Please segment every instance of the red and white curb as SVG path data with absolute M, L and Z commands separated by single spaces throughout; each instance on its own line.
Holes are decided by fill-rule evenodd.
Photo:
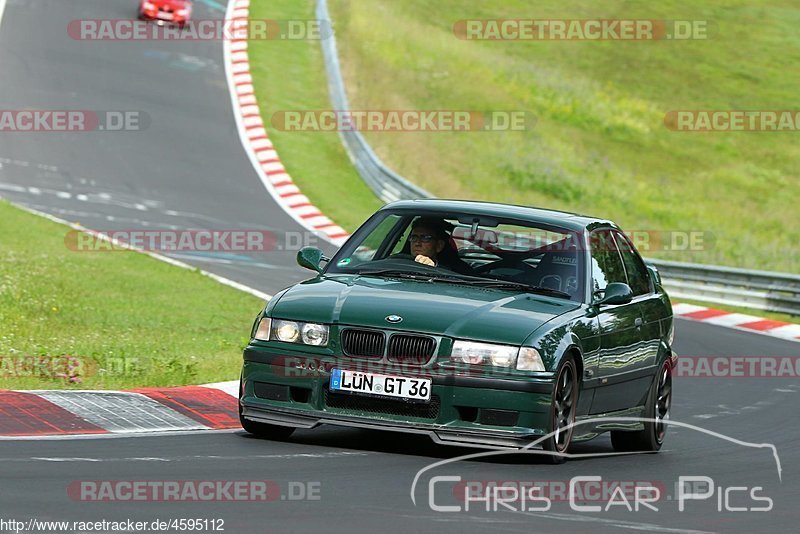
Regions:
M 0 391 L 0 438 L 82 435 L 97 435 L 210 430 L 240 428 L 238 413 L 238 381 L 213 384 L 167 388 L 141 388 L 128 391 L 80 391 L 70 390 L 48 391 Z
M 284 210 L 303 227 L 338 246 L 342 245 L 349 236 L 348 232 L 336 224 L 311 203 L 295 184 L 282 163 L 267 133 L 255 94 L 249 61 L 247 38 L 234 38 L 224 42 L 224 54 L 227 79 L 237 125 L 242 143 L 259 177 L 269 193 Z M 248 20 L 250 0 L 231 0 L 228 4 L 226 17 L 235 29 L 239 25 L 245 26 Z
M 240 428 L 238 413 L 238 380 L 212 384 L 166 388 L 142 388 L 126 391 L 83 391 L 67 390 L 45 391 L 0 391 L 0 439 L 33 438 L 51 436 L 104 435 L 232 429 Z M 677 303 L 672 306 L 675 317 L 756 333 L 765 334 L 792 341 L 800 341 L 800 325 L 765 319 L 755 316 L 730 312 L 684 303 Z
M 674 316 L 677 317 L 735 329 L 752 333 L 759 333 L 794 341 L 800 341 L 800 325 L 767 319 L 751 315 L 731 312 L 695 305 L 683 303 L 674 303 L 672 307 Z

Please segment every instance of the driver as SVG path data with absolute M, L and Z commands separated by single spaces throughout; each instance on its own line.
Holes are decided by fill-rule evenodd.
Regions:
M 436 267 L 440 266 L 461 274 L 471 274 L 472 269 L 462 260 L 458 257 L 456 251 L 450 248 L 450 236 L 453 226 L 440 219 L 429 217 L 420 217 L 412 223 L 411 232 L 409 236 L 410 250 L 412 256 L 416 262 L 430 266 Z

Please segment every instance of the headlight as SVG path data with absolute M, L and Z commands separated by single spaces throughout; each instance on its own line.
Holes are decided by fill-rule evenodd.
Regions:
M 675 327 L 674 318 L 673 321 L 668 332 L 668 343 L 671 349 L 674 341 Z
M 190 10 L 185 8 L 183 9 L 178 9 L 176 12 L 177 15 L 182 16 L 187 16 L 190 12 Z
M 518 355 L 516 368 L 518 370 L 533 371 L 545 371 L 545 367 L 542 360 L 539 352 L 535 348 L 527 347 L 521 347 Z
M 452 362 L 476 365 L 481 364 L 490 364 L 497 367 L 511 367 L 516 359 L 518 348 L 514 346 L 472 342 L 457 340 L 454 343 L 450 358 Z
M 280 320 L 275 320 L 273 323 L 273 332 L 275 335 L 275 339 L 286 342 L 296 342 L 300 335 L 300 326 L 297 322 Z
M 156 8 L 156 7 L 153 3 L 149 2 L 145 2 L 142 4 L 142 8 L 145 10 L 152 10 Z
M 327 326 L 311 323 L 306 323 L 302 326 L 301 333 L 301 338 L 304 343 L 310 345 L 323 346 L 327 345 L 329 331 Z
M 290 343 L 297 343 L 315 346 L 326 346 L 329 339 L 329 327 L 326 325 L 268 318 L 265 317 L 261 319 L 254 338 L 265 341 L 274 340 Z
M 262 317 L 254 334 L 253 338 L 264 341 L 268 341 L 270 338 L 271 325 L 272 321 L 270 317 Z
M 456 363 L 475 365 L 487 364 L 495 367 L 508 368 L 516 367 L 517 370 L 526 371 L 546 371 L 545 367 L 540 354 L 535 348 L 474 342 L 455 340 L 449 361 Z

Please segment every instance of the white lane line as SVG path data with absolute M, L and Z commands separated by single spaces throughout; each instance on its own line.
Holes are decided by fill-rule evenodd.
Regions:
M 8 436 L 0 436 L 0 441 L 64 441 L 85 440 L 120 439 L 145 438 L 158 437 L 162 438 L 169 437 L 205 434 L 234 433 L 243 433 L 243 429 L 208 429 L 204 428 L 195 430 L 163 431 L 126 432 L 95 434 L 75 434 Z
M 27 191 L 26 187 L 19 186 L 14 184 L 0 183 L 0 190 L 4 190 L 9 191 L 20 193 L 26 193 Z
M 656 524 L 601 518 L 602 517 L 582 516 L 575 514 L 553 513 L 543 513 L 516 511 L 518 513 L 527 516 L 567 521 L 591 523 L 609 525 L 618 528 L 675 534 L 713 534 L 707 531 L 665 527 Z
M 84 463 L 129 462 L 133 461 L 146 462 L 180 462 L 185 461 L 208 460 L 237 461 L 259 459 L 323 459 L 345 457 L 359 457 L 368 456 L 374 453 L 361 452 L 337 451 L 339 452 L 315 453 L 302 453 L 280 454 L 233 456 L 211 455 L 199 455 L 168 457 L 122 457 L 112 458 L 104 457 L 100 458 L 86 457 L 39 457 L 17 458 L 0 458 L 0 463 L 13 462 L 17 463 L 24 462 Z
M 263 300 L 270 300 L 272 297 L 268 294 L 240 283 L 204 270 L 200 270 L 193 266 L 154 252 L 146 251 L 129 247 L 130 249 L 141 253 L 163 262 L 192 271 L 199 271 L 202 275 L 217 281 L 217 282 L 250 294 Z M 17 207 L 29 213 L 40 216 L 57 223 L 69 226 L 72 229 L 88 233 L 99 239 L 109 241 L 113 241 L 101 233 L 95 232 L 79 224 L 71 223 L 45 212 L 36 210 L 19 204 L 13 204 Z M 115 244 L 122 246 L 119 242 Z

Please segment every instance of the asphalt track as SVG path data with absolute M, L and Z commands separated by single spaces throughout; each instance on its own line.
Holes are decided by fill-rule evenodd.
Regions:
M 169 254 L 176 258 L 231 278 L 268 293 L 304 278 L 304 272 L 295 269 L 294 254 L 307 233 L 272 201 L 251 166 L 242 147 L 233 118 L 225 76 L 221 42 L 133 41 L 73 41 L 66 32 L 69 21 L 80 19 L 123 19 L 135 16 L 136 2 L 127 0 L 87 0 L 65 2 L 56 0 L 9 0 L 0 35 L 0 101 L 5 109 L 72 109 L 108 111 L 137 111 L 146 113 L 152 122 L 142 131 L 59 133 L 52 132 L 7 134 L 0 139 L 0 196 L 97 230 L 166 229 L 271 230 L 277 239 L 275 251 L 259 252 Z M 223 13 L 197 1 L 195 17 L 199 19 L 223 18 Z M 326 243 L 309 235 L 309 243 L 325 247 Z
M 197 518 L 222 519 L 227 532 L 414 531 L 461 532 L 613 532 L 621 530 L 744 532 L 797 529 L 800 518 L 798 392 L 797 380 L 761 378 L 677 378 L 671 419 L 747 442 L 774 444 L 782 467 L 781 479 L 770 449 L 749 447 L 689 428 L 673 428 L 660 455 L 577 458 L 561 466 L 548 466 L 535 457 L 517 455 L 447 464 L 422 474 L 413 503 L 409 492 L 418 469 L 472 451 L 438 446 L 421 437 L 335 428 L 299 431 L 287 442 L 262 441 L 238 432 L 213 432 L 185 435 L 14 441 L 0 442 L 0 519 L 79 521 Z M 180 228 L 268 229 L 280 234 L 303 231 L 268 197 L 239 144 L 224 76 L 221 43 L 132 42 L 128 43 L 72 42 L 65 29 L 70 20 L 84 18 L 127 18 L 136 7 L 128 0 L 9 0 L 0 32 L 0 108 L 142 110 L 153 118 L 146 132 L 62 134 L 3 134 L 0 140 L 0 194 L 15 202 L 97 229 Z M 620 505 L 603 512 L 578 512 L 556 499 L 548 512 L 482 511 L 478 502 L 466 513 L 435 512 L 429 505 L 428 483 L 433 475 L 459 475 L 468 480 L 567 481 L 572 477 L 598 475 L 609 481 L 650 481 L 666 490 L 655 510 L 629 511 Z M 289 482 L 319 484 L 319 499 L 264 502 L 88 502 L 73 499 L 66 490 L 72 482 L 90 480 L 274 480 L 287 498 Z M 682 355 L 738 356 L 798 356 L 799 344 L 689 321 L 677 321 L 676 350 Z M 180 259 L 271 294 L 307 275 L 295 265 L 292 251 L 276 251 L 263 255 L 184 257 Z M 720 488 L 758 486 L 775 504 L 770 512 L 719 511 Z M 674 485 L 681 476 L 712 476 L 717 489 L 711 500 L 687 502 L 685 511 L 679 511 Z M 578 447 L 573 452 L 587 454 L 611 452 L 607 436 Z M 754 507 L 765 504 L 733 492 L 729 506 Z M 221 11 L 198 2 L 195 18 L 221 18 Z M 454 504 L 444 483 L 433 494 L 435 504 Z

